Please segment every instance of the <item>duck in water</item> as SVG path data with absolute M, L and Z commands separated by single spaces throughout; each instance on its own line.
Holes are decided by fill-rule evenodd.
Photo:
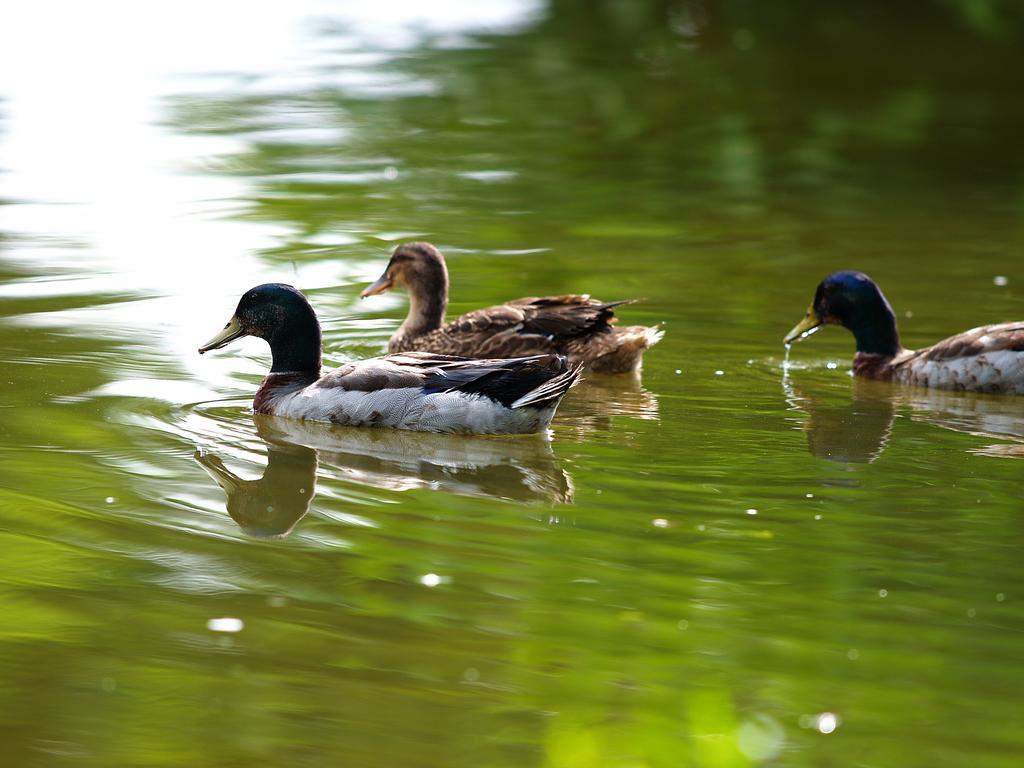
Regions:
M 313 309 L 302 292 L 286 284 L 263 284 L 246 292 L 223 330 L 199 349 L 200 354 L 220 348 L 246 335 L 265 339 L 270 346 L 273 360 L 271 370 L 254 396 L 254 412 L 361 427 L 386 427 L 418 431 L 486 434 L 513 434 L 538 432 L 547 428 L 563 396 L 578 381 L 581 365 L 571 366 L 563 356 L 549 354 L 501 360 L 472 360 L 444 355 L 410 352 L 350 363 L 324 374 L 321 370 L 321 329 Z
M 828 276 L 818 284 L 814 299 L 805 316 L 783 339 L 787 346 L 808 337 L 825 325 L 833 324 L 845 327 L 853 333 L 856 343 L 853 371 L 856 376 L 926 387 L 1003 394 L 1024 394 L 1024 321 L 982 326 L 945 339 L 929 347 L 914 351 L 902 348 L 898 334 L 895 315 L 888 301 L 871 278 L 861 272 L 843 271 Z
M 389 352 L 420 351 L 483 358 L 501 358 L 538 354 L 559 354 L 567 356 L 572 365 L 583 364 L 596 373 L 624 373 L 639 370 L 644 351 L 662 338 L 664 332 L 658 327 L 635 326 L 622 328 L 615 327 L 614 308 L 630 301 L 601 302 L 586 295 L 570 295 L 522 298 L 465 314 L 446 324 L 444 318 L 448 300 L 449 277 L 444 257 L 438 249 L 429 243 L 415 242 L 399 246 L 394 252 L 382 276 L 360 294 L 364 298 L 403 286 L 411 296 L 408 316 L 389 342 Z

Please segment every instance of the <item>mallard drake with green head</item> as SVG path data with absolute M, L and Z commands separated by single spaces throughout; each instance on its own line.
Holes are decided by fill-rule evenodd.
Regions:
M 468 313 L 444 325 L 449 293 L 449 278 L 444 256 L 430 243 L 418 242 L 400 245 L 394 252 L 382 276 L 360 294 L 364 298 L 402 286 L 410 293 L 409 315 L 389 341 L 389 352 L 414 350 L 470 357 L 501 358 L 538 354 L 559 354 L 567 356 L 572 365 L 581 364 L 598 373 L 623 373 L 637 370 L 641 366 L 644 351 L 663 337 L 661 328 L 638 326 L 615 328 L 614 308 L 630 301 L 601 302 L 586 295 L 571 295 L 523 298 Z
M 374 426 L 421 431 L 484 434 L 515 434 L 539 432 L 548 426 L 562 397 L 577 381 L 581 370 L 557 354 L 498 360 L 471 360 L 449 356 L 410 352 L 350 363 L 327 373 L 321 373 L 321 329 L 314 311 L 304 295 L 292 286 L 281 284 L 264 284 L 245 292 L 225 328 L 199 349 L 200 354 L 222 347 L 243 336 L 255 336 L 269 342 L 273 360 L 271 370 L 256 393 L 253 405 L 255 412 L 359 427 Z
M 828 276 L 818 285 L 814 299 L 804 318 L 783 340 L 787 345 L 805 338 L 827 324 L 843 325 L 854 334 L 857 349 L 853 364 L 854 375 L 867 378 L 893 381 L 918 386 L 1003 394 L 1024 394 L 1024 322 L 1019 321 L 979 327 L 945 339 L 930 347 L 915 351 L 904 349 L 901 345 L 894 312 L 879 288 L 866 274 L 844 270 Z

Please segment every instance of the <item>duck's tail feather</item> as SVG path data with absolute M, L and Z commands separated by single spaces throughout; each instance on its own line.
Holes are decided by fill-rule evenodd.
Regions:
M 555 404 L 574 386 L 580 381 L 580 376 L 584 365 L 580 363 L 572 367 L 567 367 L 564 371 L 512 402 L 510 407 L 514 409 L 530 406 L 537 407 Z
M 591 368 L 595 373 L 620 373 L 638 370 L 641 364 L 644 351 L 657 343 L 663 338 L 665 331 L 661 326 L 632 326 L 624 328 L 615 328 L 610 336 L 604 344 L 606 348 L 599 351 L 597 355 L 592 357 Z

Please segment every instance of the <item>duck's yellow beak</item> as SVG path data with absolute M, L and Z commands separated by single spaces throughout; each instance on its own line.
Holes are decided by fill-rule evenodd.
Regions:
M 225 346 L 232 341 L 247 334 L 242 327 L 237 317 L 233 316 L 226 325 L 223 330 L 198 349 L 199 353 L 203 354 L 208 351 L 221 348 Z
M 805 316 L 786 336 L 783 341 L 787 345 L 803 339 L 809 336 L 818 330 L 824 323 L 816 313 L 812 304 L 808 309 Z
M 389 291 L 394 287 L 393 281 L 386 272 L 375 282 L 360 293 L 360 298 L 364 298 Z

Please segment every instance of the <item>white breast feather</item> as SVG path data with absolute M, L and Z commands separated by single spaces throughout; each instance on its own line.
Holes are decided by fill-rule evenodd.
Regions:
M 322 421 L 351 426 L 377 426 L 420 431 L 443 432 L 467 432 L 481 434 L 534 433 L 546 428 L 555 412 L 555 405 L 541 410 L 531 408 L 511 409 L 480 395 L 450 392 L 428 394 L 417 388 L 384 389 L 366 392 L 347 391 L 339 387 L 321 387 L 315 383 L 303 389 L 275 398 L 270 405 L 269 412 L 282 417 Z

